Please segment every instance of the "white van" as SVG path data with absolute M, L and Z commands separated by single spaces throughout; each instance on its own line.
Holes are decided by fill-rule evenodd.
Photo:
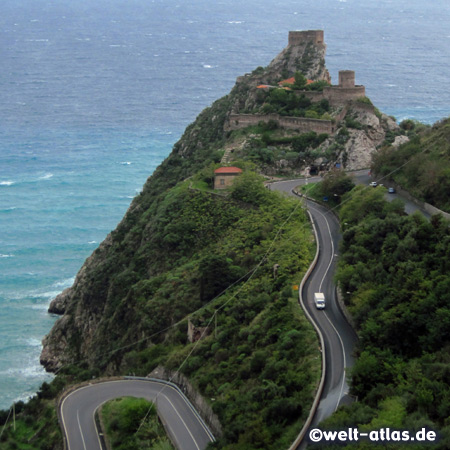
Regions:
M 325 307 L 325 298 L 323 293 L 315 293 L 314 295 L 314 299 L 315 305 L 317 309 L 324 309 Z

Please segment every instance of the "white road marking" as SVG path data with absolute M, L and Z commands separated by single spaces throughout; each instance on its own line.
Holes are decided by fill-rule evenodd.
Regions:
M 180 419 L 184 425 L 186 429 L 191 437 L 194 443 L 198 450 L 200 450 L 200 448 L 197 442 L 191 432 L 189 428 L 181 416 L 178 411 L 170 400 L 166 395 L 162 394 L 161 394 L 170 404 Z
M 81 426 L 79 418 L 79 410 L 77 410 L 77 420 L 79 428 L 79 429 L 81 436 L 84 449 L 85 450 L 87 450 L 85 442 L 84 437 Z

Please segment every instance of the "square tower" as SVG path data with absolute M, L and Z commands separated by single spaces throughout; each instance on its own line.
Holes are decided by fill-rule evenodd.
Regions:
M 350 70 L 342 70 L 344 71 L 339 71 L 339 87 L 344 88 L 354 88 L 355 86 L 355 72 Z
M 304 44 L 308 42 L 312 42 L 317 45 L 324 45 L 324 30 L 308 30 L 306 31 L 290 31 L 289 36 L 288 43 L 290 46 Z

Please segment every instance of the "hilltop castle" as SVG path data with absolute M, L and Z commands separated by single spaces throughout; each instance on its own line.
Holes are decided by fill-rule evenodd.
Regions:
M 296 117 L 281 117 L 276 114 L 265 115 L 259 114 L 243 114 L 237 113 L 231 114 L 225 128 L 229 130 L 234 130 L 257 124 L 262 121 L 276 120 L 280 126 L 302 132 L 315 131 L 319 133 L 333 133 L 348 108 L 348 104 L 365 96 L 365 86 L 355 84 L 355 72 L 351 70 L 340 70 L 338 85 L 325 86 L 322 91 L 307 90 L 295 91 L 296 93 L 301 94 L 313 102 L 319 102 L 324 99 L 328 101 L 331 106 L 337 108 L 341 107 L 343 112 L 334 117 L 334 121 Z M 310 60 L 312 55 L 324 55 L 326 47 L 323 30 L 308 30 L 306 31 L 289 31 L 288 47 L 269 65 L 268 70 L 275 66 L 279 66 L 294 55 L 297 65 L 299 59 Z M 268 84 L 257 86 L 251 86 L 250 89 L 261 88 L 271 90 L 279 87 Z M 252 79 L 252 74 L 237 78 L 237 83 L 241 83 Z M 328 72 L 320 69 L 322 74 L 320 79 L 331 82 Z M 292 67 L 292 61 L 288 61 L 285 66 Z M 324 66 L 324 60 L 319 63 Z M 363 105 L 369 108 L 370 105 Z

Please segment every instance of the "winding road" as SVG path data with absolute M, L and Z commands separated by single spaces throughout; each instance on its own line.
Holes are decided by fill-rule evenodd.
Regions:
M 125 379 L 92 384 L 75 390 L 64 397 L 60 404 L 59 416 L 65 436 L 66 450 L 101 450 L 105 448 L 98 434 L 95 422 L 95 412 L 106 402 L 112 399 L 123 396 L 131 396 L 156 401 L 158 412 L 172 440 L 180 450 L 202 450 L 215 439 L 185 396 L 175 386 L 154 380 L 136 379 Z
M 325 376 L 319 404 L 311 422 L 310 427 L 316 426 L 324 419 L 328 417 L 341 405 L 352 401 L 348 394 L 349 388 L 346 371 L 354 364 L 353 351 L 357 341 L 356 335 L 343 314 L 336 300 L 336 288 L 333 281 L 334 271 L 338 256 L 338 244 L 340 236 L 340 229 L 338 221 L 334 214 L 327 209 L 315 203 L 307 201 L 307 206 L 313 220 L 318 239 L 319 253 L 316 265 L 303 287 L 302 294 L 304 306 L 322 334 L 325 354 Z M 292 190 L 300 184 L 306 183 L 304 179 L 272 183 L 271 188 L 292 195 Z M 316 310 L 313 299 L 315 292 L 324 292 L 327 307 L 323 310 Z

